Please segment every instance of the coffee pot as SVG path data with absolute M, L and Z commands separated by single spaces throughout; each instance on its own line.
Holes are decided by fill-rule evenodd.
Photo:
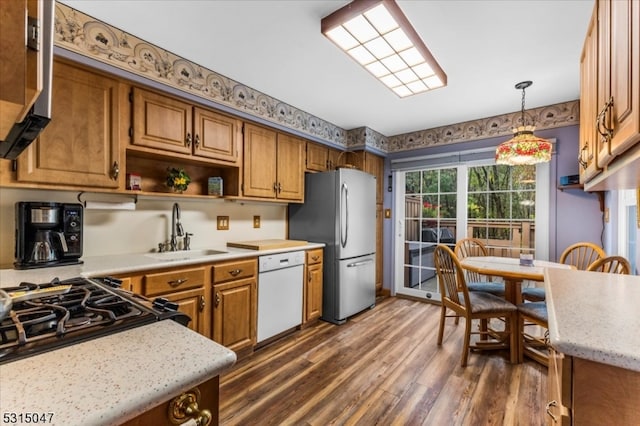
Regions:
M 82 222 L 83 210 L 82 205 L 50 202 L 17 202 L 16 207 L 16 261 L 13 265 L 18 269 L 34 268 L 83 263 L 79 258 L 82 256 Z
M 31 256 L 30 260 L 36 263 L 47 262 L 51 262 L 57 260 L 56 252 L 55 252 L 51 236 L 53 231 L 37 231 L 35 235 L 35 239 Z

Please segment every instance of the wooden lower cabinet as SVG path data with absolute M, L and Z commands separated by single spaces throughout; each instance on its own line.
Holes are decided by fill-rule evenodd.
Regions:
M 547 422 L 548 426 L 568 425 L 592 426 L 610 424 L 628 425 L 637 424 L 640 418 L 640 407 L 637 394 L 640 387 L 640 372 L 629 370 L 576 357 L 567 356 L 552 349 L 548 374 L 548 389 L 549 401 L 547 405 Z
M 234 351 L 240 357 L 247 355 L 253 351 L 253 347 L 256 343 L 257 323 L 257 258 L 247 260 L 224 262 L 213 265 L 213 329 L 212 336 L 213 340 Z
M 178 304 L 180 312 L 187 314 L 191 319 L 187 327 L 206 336 L 210 335 L 209 306 L 205 285 L 208 280 L 208 272 L 206 266 L 197 266 L 190 268 L 165 268 L 146 272 L 138 275 L 116 276 L 123 281 L 122 288 L 141 294 L 151 300 L 161 297 Z
M 305 282 L 303 290 L 303 298 L 304 302 L 303 313 L 303 327 L 320 318 L 322 314 L 323 288 L 323 248 L 306 251 L 305 278 Z
M 123 423 L 123 426 L 146 426 L 150 425 L 159 426 L 173 426 L 184 423 L 194 417 L 182 417 L 181 412 L 178 418 L 171 418 L 170 412 L 173 412 L 174 403 L 178 401 L 185 394 L 190 393 L 199 394 L 200 398 L 196 401 L 198 410 L 208 410 L 211 415 L 211 425 L 217 425 L 219 421 L 219 377 L 217 376 L 196 387 L 197 393 L 192 390 L 186 392 L 149 410 L 133 419 Z

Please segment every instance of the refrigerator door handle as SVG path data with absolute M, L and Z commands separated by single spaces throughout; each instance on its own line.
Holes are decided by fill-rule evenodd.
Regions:
M 356 267 L 365 265 L 373 262 L 373 259 L 369 259 L 361 261 L 352 263 L 347 265 L 347 267 Z
M 348 238 L 349 207 L 348 204 L 348 186 L 344 181 L 341 186 L 340 221 L 340 241 L 343 248 L 346 246 Z M 345 213 L 344 222 L 343 220 L 342 209 L 345 208 Z

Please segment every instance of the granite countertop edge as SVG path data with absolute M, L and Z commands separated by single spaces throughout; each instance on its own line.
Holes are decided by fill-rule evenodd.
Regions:
M 125 422 L 222 373 L 236 362 L 236 353 L 173 321 L 162 321 L 155 323 L 116 333 L 1 365 L 2 390 L 0 400 L 3 412 L 26 413 L 52 413 L 51 424 L 70 425 L 110 425 Z M 92 374 L 99 375 L 101 380 L 92 380 Z M 153 350 L 161 345 L 163 350 Z
M 640 372 L 640 336 L 638 332 L 640 320 L 628 314 L 633 312 L 640 301 L 640 276 L 624 276 L 594 272 L 561 270 L 548 268 L 545 271 L 545 287 L 550 343 L 554 349 L 564 354 L 629 370 Z M 610 286 L 618 286 L 615 292 Z

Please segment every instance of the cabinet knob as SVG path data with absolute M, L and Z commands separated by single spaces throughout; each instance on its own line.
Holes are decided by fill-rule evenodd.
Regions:
M 221 301 L 220 294 L 219 292 L 216 292 L 214 306 L 217 307 L 218 307 Z
M 195 148 L 199 148 L 200 143 L 200 139 L 198 134 L 195 135 L 194 144 Z
M 186 142 L 186 146 L 189 147 L 191 146 L 192 139 L 191 134 L 190 132 L 187 133 Z
M 235 270 L 230 270 L 229 273 L 231 275 L 234 277 L 235 277 L 241 273 L 242 271 L 242 269 L 233 269 Z
M 205 306 L 205 300 L 204 296 L 201 295 L 199 298 L 199 310 L 202 311 L 204 310 Z

